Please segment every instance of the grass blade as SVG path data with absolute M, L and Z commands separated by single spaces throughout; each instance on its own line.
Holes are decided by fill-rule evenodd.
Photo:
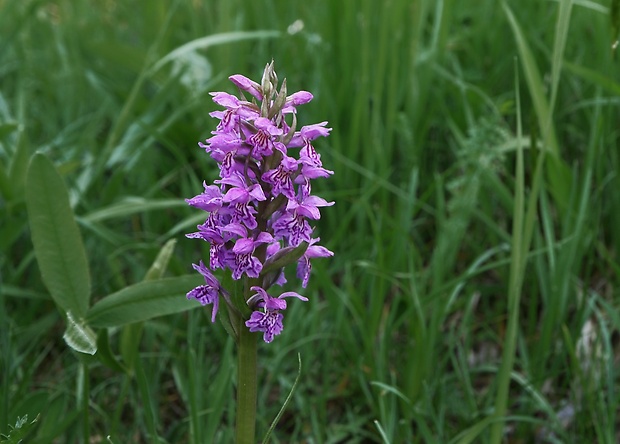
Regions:
M 557 140 L 552 119 L 554 104 L 561 65 L 561 60 L 564 49 L 570 16 L 570 0 L 567 7 L 565 0 L 562 4 L 556 27 L 556 43 L 554 49 L 552 71 L 553 81 L 551 103 L 546 100 L 544 84 L 533 55 L 522 29 L 509 6 L 504 2 L 503 7 L 514 35 L 518 51 L 538 121 L 538 125 L 542 134 L 544 147 L 551 155 L 546 166 L 552 193 L 556 201 L 560 204 L 561 208 L 566 208 L 568 201 L 568 194 L 571 178 L 568 168 L 561 159 Z
M 524 234 L 524 170 L 523 147 L 519 143 L 516 153 L 517 159 L 516 163 L 513 220 L 510 272 L 508 291 L 508 322 L 504 347 L 501 364 L 498 374 L 498 387 L 495 402 L 495 417 L 500 419 L 505 415 L 507 408 L 510 379 L 515 355 L 518 329 L 519 307 L 521 288 L 527 253 L 529 246 L 529 241 Z M 516 68 L 516 81 L 517 135 L 519 140 L 522 136 L 520 98 L 518 84 L 518 71 Z M 503 421 L 493 423 L 491 430 L 491 443 L 502 443 Z
M 298 372 L 296 378 L 290 391 L 281 408 L 276 416 L 273 421 L 262 442 L 263 444 L 267 443 L 271 435 L 277 424 L 281 418 L 286 408 L 292 399 L 292 396 L 299 382 L 302 368 L 301 363 L 301 357 L 298 353 Z
M 230 43 L 238 41 L 252 39 L 273 38 L 281 36 L 279 31 L 258 30 L 256 31 L 240 31 L 211 35 L 193 40 L 177 48 L 170 52 L 153 64 L 148 73 L 153 73 L 169 62 L 184 56 L 199 49 L 206 49 L 211 46 Z

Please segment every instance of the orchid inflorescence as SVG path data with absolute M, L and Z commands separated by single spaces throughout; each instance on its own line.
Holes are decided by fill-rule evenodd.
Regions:
M 281 310 L 286 309 L 285 297 L 294 297 L 303 301 L 308 299 L 290 290 L 275 297 L 266 292 L 273 285 L 282 286 L 286 281 L 284 266 L 297 262 L 297 274 L 303 288 L 307 286 L 311 270 L 311 258 L 333 256 L 327 248 L 317 245 L 320 239 L 313 237 L 313 229 L 308 220 L 319 220 L 319 208 L 335 204 L 311 194 L 311 179 L 330 176 L 333 172 L 323 168 L 320 156 L 311 143 L 315 138 L 328 136 L 331 129 L 326 127 L 327 121 L 297 128 L 296 107 L 312 100 L 312 94 L 304 90 L 287 96 L 285 78 L 278 92 L 278 80 L 272 62 L 265 67 L 260 85 L 239 73 L 228 78 L 240 89 L 240 98 L 225 92 L 211 93 L 214 102 L 224 107 L 225 111 L 215 111 L 209 114 L 220 121 L 212 136 L 199 145 L 219 164 L 220 176 L 213 186 L 203 183 L 204 192 L 186 201 L 190 205 L 210 213 L 205 222 L 197 226 L 198 231 L 185 236 L 210 242 L 210 258 L 207 266 L 202 261 L 192 266 L 205 278 L 205 283 L 187 293 L 187 299 L 196 299 L 203 305 L 212 304 L 212 322 L 216 319 L 221 295 L 230 309 L 235 310 L 230 294 L 213 274 L 216 269 L 229 269 L 234 280 L 246 279 L 253 294 L 245 302 L 252 312 L 245 324 L 251 332 L 263 332 L 263 340 L 268 343 L 283 330 Z M 245 99 L 243 91 L 252 96 L 252 102 Z

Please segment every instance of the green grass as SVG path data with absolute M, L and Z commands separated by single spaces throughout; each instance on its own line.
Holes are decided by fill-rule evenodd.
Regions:
M 324 165 L 336 174 L 314 186 L 317 194 L 337 204 L 324 210 L 317 231 L 335 257 L 315 261 L 305 304 L 289 304 L 284 333 L 271 344 L 259 346 L 259 437 L 266 432 L 295 383 L 301 354 L 301 378 L 270 442 L 448 443 L 522 441 L 617 443 L 618 439 L 620 298 L 620 90 L 619 49 L 611 50 L 618 28 L 618 1 L 385 1 L 294 2 L 281 0 L 153 1 L 149 2 L 0 0 L 0 433 L 15 439 L 22 427 L 28 442 L 152 442 L 184 443 L 229 442 L 234 436 L 235 349 L 221 324 L 210 324 L 210 312 L 193 307 L 182 295 L 190 288 L 178 288 L 178 309 L 168 290 L 154 291 L 161 276 L 170 284 L 188 282 L 192 262 L 208 256 L 207 246 L 185 238 L 202 217 L 181 200 L 200 193 L 202 181 L 216 178 L 217 168 L 197 145 L 215 127 L 209 91 L 233 90 L 226 77 L 237 72 L 256 79 L 271 58 L 290 90 L 309 89 L 316 98 L 300 110 L 301 125 L 328 120 L 333 134 L 317 143 Z M 60 174 L 87 256 L 83 264 L 70 222 L 33 220 L 32 206 L 55 208 L 57 183 L 38 155 L 28 169 L 34 152 L 44 153 Z M 32 241 L 62 244 L 77 288 L 44 285 Z M 100 359 L 72 351 L 63 340 L 66 308 L 92 319 Z M 162 299 L 146 313 L 120 313 L 97 303 L 110 294 L 125 301 L 141 288 Z M 52 226 L 62 227 L 52 237 L 36 238 Z M 301 31 L 291 34 L 286 30 L 297 20 L 304 22 Z M 89 306 L 79 297 L 89 287 Z

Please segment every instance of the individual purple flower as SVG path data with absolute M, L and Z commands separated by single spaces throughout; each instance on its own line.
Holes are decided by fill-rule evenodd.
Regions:
M 245 120 L 249 120 L 254 119 L 260 116 L 260 114 L 257 106 L 249 102 L 239 99 L 233 95 L 223 92 L 214 92 L 209 94 L 213 97 L 213 101 L 229 110 L 235 111 L 238 116 Z
M 321 238 L 315 238 L 310 241 L 309 245 L 304 254 L 298 261 L 296 273 L 297 278 L 302 279 L 302 287 L 306 288 L 308 283 L 312 267 L 309 259 L 320 257 L 328 257 L 333 256 L 334 253 L 323 246 L 315 245 Z
M 234 262 L 231 267 L 233 279 L 238 280 L 244 273 L 249 277 L 256 278 L 258 277 L 263 265 L 261 261 L 253 255 L 257 246 L 263 243 L 269 243 L 273 241 L 272 235 L 266 232 L 259 233 L 255 239 L 248 237 L 247 230 L 242 224 L 231 223 L 222 230 L 241 236 L 236 241 L 232 251 L 234 254 Z
M 205 140 L 206 144 L 199 142 L 198 145 L 211 155 L 213 159 L 222 164 L 225 155 L 231 152 L 243 156 L 249 154 L 249 147 L 241 137 L 241 135 L 235 132 L 214 132 L 212 137 Z
M 239 134 L 230 132 L 226 133 L 217 133 L 212 137 L 206 140 L 207 144 L 200 142 L 197 144 L 213 157 L 220 165 L 221 177 L 227 177 L 235 171 L 243 171 L 244 164 L 236 160 L 239 157 L 248 156 L 251 147 L 244 142 Z
M 331 171 L 311 163 L 304 162 L 303 157 L 300 161 L 302 164 L 301 173 L 295 178 L 295 183 L 299 184 L 299 194 L 302 199 L 309 197 L 311 193 L 311 180 L 321 177 L 328 177 L 334 173 Z
M 190 205 L 208 212 L 212 212 L 217 210 L 221 208 L 222 204 L 222 195 L 221 191 L 218 186 L 212 185 L 207 185 L 206 182 L 203 182 L 204 192 L 190 199 L 186 199 L 186 202 Z
M 292 175 L 298 171 L 298 161 L 295 159 L 286 155 L 283 155 L 280 164 L 274 169 L 267 172 L 262 175 L 262 180 L 272 185 L 272 192 L 274 196 L 281 194 L 290 199 L 295 199 L 295 192 L 293 184 Z
M 290 147 L 302 147 L 307 141 L 311 141 L 316 139 L 319 137 L 327 137 L 332 129 L 327 127 L 327 121 L 325 121 L 320 123 L 303 126 L 300 130 L 296 132 L 288 145 Z
M 275 139 L 283 134 L 283 130 L 277 126 L 269 119 L 262 117 L 254 120 L 254 125 L 258 131 L 248 139 L 248 143 L 254 147 L 254 153 L 259 156 L 264 157 L 271 155 L 276 147 L 283 149 L 281 144 Z
M 321 198 L 316 196 L 305 196 L 299 203 L 295 200 L 290 200 L 287 204 L 286 210 L 273 225 L 274 233 L 277 238 L 284 238 L 289 240 L 290 245 L 297 246 L 303 241 L 310 242 L 311 240 L 312 229 L 306 218 L 310 218 L 314 220 L 320 219 L 320 213 L 318 207 L 331 206 L 335 202 L 328 202 Z
M 256 228 L 257 224 L 255 216 L 256 210 L 250 203 L 267 200 L 260 185 L 256 183 L 248 186 L 242 174 L 236 173 L 215 182 L 224 185 L 230 186 L 230 189 L 226 192 L 222 198 L 222 202 L 235 205 L 230 210 L 232 222 L 244 223 L 247 228 L 252 229 Z
M 287 210 L 292 210 L 299 214 L 310 218 L 314 220 L 320 219 L 320 212 L 318 208 L 321 207 L 330 206 L 334 205 L 334 202 L 328 202 L 324 199 L 320 197 L 316 196 L 307 196 L 300 201 L 302 202 L 293 201 L 289 201 L 287 205 Z
M 255 305 L 259 310 L 253 311 L 250 318 L 244 323 L 250 330 L 250 332 L 263 332 L 263 338 L 266 343 L 271 343 L 276 335 L 279 335 L 283 329 L 283 315 L 279 312 L 286 309 L 287 305 L 283 298 L 290 297 L 295 297 L 303 301 L 309 300 L 295 292 L 285 292 L 276 298 L 272 297 L 262 288 L 254 285 L 251 289 L 258 292 L 247 301 L 249 306 Z
M 221 227 L 228 224 L 230 217 L 220 214 L 220 212 L 212 212 L 204 223 L 197 226 L 198 232 L 186 234 L 186 238 L 196 238 L 201 239 L 210 243 L 210 258 L 209 265 L 212 270 L 219 268 L 224 268 L 234 260 L 234 254 L 226 247 L 226 243 L 234 236 L 230 233 L 224 232 Z
M 305 138 L 303 147 L 300 150 L 300 161 L 306 165 L 310 165 L 318 167 L 322 167 L 322 163 L 319 155 L 309 140 Z
M 193 268 L 203 275 L 205 281 L 205 285 L 201 285 L 193 289 L 187 293 L 187 299 L 196 299 L 204 306 L 209 304 L 213 304 L 212 313 L 212 322 L 215 322 L 216 317 L 219 306 L 220 283 L 206 266 L 200 260 L 199 265 L 193 264 Z

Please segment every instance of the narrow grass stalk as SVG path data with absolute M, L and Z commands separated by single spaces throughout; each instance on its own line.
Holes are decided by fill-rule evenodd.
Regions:
M 79 375 L 82 376 L 78 380 L 80 395 L 79 403 L 81 402 L 83 425 L 82 423 L 83 443 L 88 444 L 90 441 L 90 427 L 89 404 L 90 389 L 89 372 L 88 364 L 83 362 L 80 365 Z
M 157 427 L 156 420 L 157 416 L 151 395 L 152 391 L 148 384 L 148 379 L 141 360 L 139 358 L 135 363 L 135 369 L 136 375 L 135 379 L 142 402 L 144 418 L 149 436 L 151 442 L 155 442 L 159 439 L 157 431 Z
M 271 434 L 275 428 L 275 427 L 282 416 L 286 408 L 292 399 L 293 394 L 300 380 L 302 367 L 301 356 L 298 352 L 298 372 L 296 378 L 290 391 L 280 410 L 272 422 L 270 427 L 262 441 L 262 444 L 268 444 Z
M 507 403 L 510 380 L 515 355 L 519 314 L 519 304 L 527 251 L 529 247 L 529 239 L 524 239 L 524 167 L 522 137 L 520 97 L 518 83 L 518 67 L 515 65 L 515 71 L 517 119 L 517 136 L 519 141 L 516 152 L 517 157 L 515 179 L 514 216 L 513 223 L 510 273 L 508 291 L 508 322 L 504 347 L 501 363 L 498 375 L 498 387 L 495 402 L 495 416 L 499 419 L 503 417 L 507 409 Z M 504 421 L 497 421 L 491 425 L 491 443 L 501 443 Z M 537 172 L 542 169 L 537 168 Z M 540 158 L 544 157 L 541 153 Z
M 238 347 L 238 373 L 237 396 L 236 439 L 236 444 L 251 444 L 255 442 L 256 407 L 257 405 L 257 341 L 258 335 L 249 331 L 244 325 L 238 325 L 239 340 Z M 243 322 L 242 317 L 239 322 Z

